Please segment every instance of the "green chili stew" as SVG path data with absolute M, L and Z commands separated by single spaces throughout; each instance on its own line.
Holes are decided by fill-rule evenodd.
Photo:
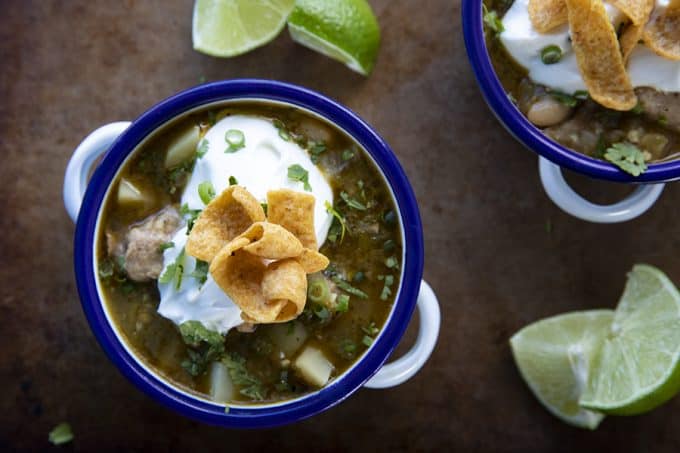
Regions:
M 360 146 L 339 129 L 297 109 L 271 104 L 250 102 L 229 105 L 225 108 L 201 111 L 165 126 L 141 146 L 124 165 L 105 200 L 98 240 L 99 279 L 104 301 L 118 331 L 138 358 L 171 383 L 197 395 L 222 402 L 273 402 L 293 398 L 317 389 L 301 376 L 293 365 L 296 357 L 309 345 L 321 351 L 333 366 L 331 379 L 349 368 L 374 341 L 390 312 L 399 283 L 402 257 L 401 233 L 395 206 L 385 181 Z M 327 238 L 320 250 L 331 261 L 324 273 L 308 275 L 308 297 L 304 312 L 297 319 L 283 324 L 257 325 L 253 331 L 231 330 L 225 335 L 209 331 L 195 320 L 178 326 L 158 314 L 159 295 L 156 279 L 134 281 L 120 252 L 121 240 L 135 225 L 164 210 L 173 209 L 182 217 L 180 227 L 193 221 L 201 213 L 185 210 L 179 205 L 180 197 L 197 157 L 205 153 L 204 144 L 199 142 L 189 158 L 168 167 L 166 154 L 176 132 L 197 125 L 202 135 L 222 117 L 236 113 L 258 116 L 270 120 L 279 129 L 281 137 L 299 144 L 324 174 L 333 189 L 335 203 L 325 207 L 334 217 Z M 120 184 L 132 183 L 148 201 L 132 206 L 119 202 Z M 215 364 L 220 364 L 233 388 L 230 394 L 215 394 Z M 233 133 L 227 138 L 235 149 L 243 145 L 243 137 Z M 162 259 L 162 250 L 173 247 L 173 243 L 163 242 L 158 247 L 158 259 Z M 205 197 L 213 197 L 212 187 L 204 187 Z M 238 183 L 233 176 L 225 175 L 232 185 Z M 205 277 L 207 265 L 193 272 L 203 272 Z
M 486 45 L 494 70 L 509 98 L 531 123 L 543 130 L 545 134 L 562 145 L 592 157 L 609 161 L 636 177 L 647 169 L 646 163 L 676 159 L 680 154 L 680 112 L 677 93 L 664 93 L 649 87 L 639 87 L 635 90 L 639 100 L 638 105 L 629 111 L 619 111 L 608 109 L 590 99 L 587 92 L 562 93 L 534 82 L 529 76 L 526 69 L 517 63 L 504 47 L 499 37 L 504 30 L 502 19 L 515 0 L 484 0 L 483 5 L 483 16 Z M 561 48 L 553 45 L 542 48 L 540 56 L 543 64 L 554 64 L 562 58 Z

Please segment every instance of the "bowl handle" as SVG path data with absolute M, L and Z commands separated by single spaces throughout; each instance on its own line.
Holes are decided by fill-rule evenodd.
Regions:
M 99 157 L 108 150 L 110 146 L 115 140 L 131 123 L 127 122 L 115 122 L 100 127 L 88 135 L 75 150 L 67 166 L 64 179 L 63 194 L 64 203 L 67 213 L 75 223 L 87 186 L 89 175 Z
M 414 345 L 405 355 L 391 363 L 384 365 L 364 386 L 376 389 L 396 386 L 406 381 L 416 374 L 424 365 L 430 356 L 437 341 L 440 325 L 440 312 L 438 300 L 429 284 L 423 280 L 420 287 L 417 303 L 420 319 L 418 336 Z
M 640 185 L 635 191 L 622 201 L 609 205 L 600 205 L 589 202 L 574 191 L 566 182 L 559 166 L 540 156 L 539 157 L 539 171 L 543 187 L 548 196 L 556 205 L 569 214 L 580 219 L 597 223 L 615 223 L 627 221 L 637 217 L 647 211 L 657 200 L 664 188 L 664 183 Z

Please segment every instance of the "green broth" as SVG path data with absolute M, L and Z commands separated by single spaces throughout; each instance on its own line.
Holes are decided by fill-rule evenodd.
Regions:
M 118 330 L 139 359 L 170 381 L 193 393 L 209 398 L 210 388 L 209 371 L 193 377 L 182 365 L 189 352 L 176 326 L 156 312 L 159 301 L 156 281 L 140 283 L 130 281 L 119 266 L 109 276 L 112 259 L 107 248 L 107 236 L 122 237 L 130 226 L 169 205 L 178 206 L 182 190 L 193 165 L 193 160 L 170 170 L 164 169 L 163 160 L 173 132 L 197 123 L 204 131 L 223 116 L 237 113 L 269 118 L 288 133 L 291 139 L 308 148 L 333 189 L 336 209 L 344 215 L 347 231 L 342 242 L 338 233 L 334 242 L 327 239 L 320 251 L 331 261 L 327 274 L 338 272 L 369 297 L 364 299 L 350 295 L 349 310 L 324 319 L 314 312 L 317 307 L 308 300 L 306 310 L 293 322 L 303 325 L 309 336 L 298 354 L 307 344 L 319 348 L 334 366 L 332 378 L 342 374 L 361 356 L 370 343 L 365 337 L 374 338 L 389 314 L 399 285 L 402 251 L 400 226 L 396 220 L 396 209 L 389 190 L 380 173 L 358 144 L 337 128 L 301 110 L 269 103 L 243 102 L 197 112 L 165 126 L 141 146 L 124 165 L 104 204 L 98 241 L 98 263 L 107 269 L 100 281 L 105 303 Z M 283 327 L 294 336 L 293 328 L 287 324 L 261 325 L 251 334 L 232 329 L 225 337 L 225 350 L 244 359 L 247 372 L 261 384 L 262 399 L 236 391 L 231 401 L 249 402 L 255 400 L 270 402 L 293 398 L 313 390 L 282 357 L 278 341 Z M 125 178 L 153 193 L 153 202 L 139 209 L 119 205 L 115 195 L 121 178 Z M 366 206 L 365 210 L 353 209 L 342 200 L 341 192 Z M 390 294 L 384 294 L 386 277 L 394 280 Z M 335 220 L 330 232 L 339 232 L 339 224 Z M 325 149 L 320 151 L 319 141 L 324 143 Z M 295 357 L 286 357 L 290 363 Z

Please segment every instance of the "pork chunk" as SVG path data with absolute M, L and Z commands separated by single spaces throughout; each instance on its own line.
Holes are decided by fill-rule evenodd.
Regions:
M 177 211 L 171 207 L 167 207 L 127 230 L 125 241 L 124 266 L 129 278 L 139 282 L 157 279 L 162 269 L 163 260 L 160 246 L 164 243 L 169 241 L 182 223 L 182 219 Z
M 669 129 L 680 132 L 680 93 L 671 93 L 659 91 L 651 88 L 637 88 L 636 91 L 641 106 L 645 114 L 652 119 L 658 121 L 662 120 Z

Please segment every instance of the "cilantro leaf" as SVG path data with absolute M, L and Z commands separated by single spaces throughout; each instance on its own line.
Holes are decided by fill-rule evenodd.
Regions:
M 627 142 L 622 142 L 614 144 L 605 151 L 604 158 L 608 161 L 619 167 L 622 170 L 634 176 L 638 176 L 647 170 L 643 152 L 636 146 Z
M 554 99 L 563 104 L 569 107 L 576 107 L 579 103 L 579 99 L 574 96 L 562 92 L 556 91 L 550 91 L 549 93 Z
M 174 262 L 168 265 L 163 273 L 159 278 L 159 283 L 166 283 L 175 282 L 175 289 L 179 290 L 181 286 L 183 276 L 185 255 L 185 251 L 183 248 Z
M 196 259 L 196 265 L 194 271 L 190 275 L 197 280 L 198 280 L 201 285 L 205 283 L 209 270 L 209 263 Z
M 309 183 L 309 175 L 308 171 L 298 164 L 295 164 L 288 167 L 288 171 L 287 175 L 290 180 L 302 182 L 304 185 L 304 190 L 308 191 L 312 191 L 312 187 Z
M 338 222 L 341 227 L 340 242 L 344 240 L 345 233 L 347 229 L 346 226 L 345 220 L 339 212 L 327 201 L 325 201 L 324 205 L 327 212 L 332 215 L 337 222 Z
M 312 163 L 317 164 L 320 159 L 320 155 L 326 151 L 326 147 L 325 143 L 321 141 L 317 142 L 313 142 L 309 141 L 308 144 L 308 150 Z
M 231 353 L 223 358 L 222 360 L 228 370 L 233 382 L 239 387 L 239 392 L 243 395 L 248 397 L 253 400 L 262 400 L 265 398 L 266 392 L 261 381 L 248 372 L 246 365 L 246 360 L 241 356 L 235 353 Z
M 176 271 L 176 263 L 172 263 L 168 265 L 163 273 L 159 278 L 159 282 L 162 283 L 170 283 L 174 279 Z
M 197 218 L 200 214 L 202 210 L 195 210 L 189 209 L 186 203 L 181 206 L 180 211 L 180 215 L 186 219 L 187 223 L 187 235 L 189 234 Z
M 187 350 L 188 360 L 183 361 L 181 365 L 187 372 L 193 376 L 198 376 L 204 372 L 208 364 L 221 358 L 225 352 L 224 337 L 218 332 L 209 330 L 203 324 L 198 321 L 187 321 L 179 325 L 180 333 L 184 342 L 190 349 Z
M 491 30 L 497 35 L 504 31 L 504 27 L 502 21 L 495 10 L 488 11 L 487 6 L 483 4 L 483 20 L 487 27 Z
M 354 209 L 363 211 L 367 209 L 366 205 L 363 204 L 355 199 L 351 198 L 346 192 L 342 191 L 340 194 L 341 198 L 346 202 L 348 206 Z
M 159 245 L 158 249 L 160 253 L 162 253 L 167 249 L 172 248 L 175 246 L 174 242 L 170 241 L 169 242 L 165 242 Z

